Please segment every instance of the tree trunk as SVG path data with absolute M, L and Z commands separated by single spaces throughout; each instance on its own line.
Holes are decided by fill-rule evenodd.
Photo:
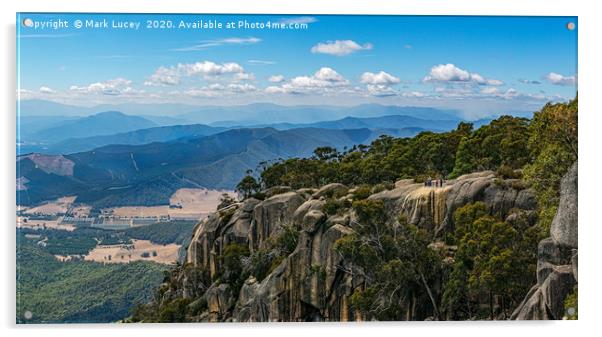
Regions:
M 419 270 L 419 274 L 421 278 L 423 285 L 425 288 L 427 292 L 433 306 L 435 317 L 436 320 L 440 320 L 440 317 L 437 305 L 433 295 L 430 288 L 427 283 L 425 278 L 422 272 L 420 271 Z

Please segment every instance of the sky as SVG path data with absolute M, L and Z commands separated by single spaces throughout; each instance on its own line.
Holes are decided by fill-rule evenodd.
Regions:
M 356 16 L 262 15 L 54 14 L 19 13 L 17 17 L 17 39 L 18 95 L 20 99 L 40 99 L 81 106 L 117 103 L 182 103 L 198 105 L 232 105 L 265 102 L 287 105 L 354 105 L 368 103 L 411 106 L 429 106 L 460 110 L 468 118 L 478 118 L 501 113 L 536 110 L 548 101 L 564 101 L 575 97 L 577 89 L 577 17 Z

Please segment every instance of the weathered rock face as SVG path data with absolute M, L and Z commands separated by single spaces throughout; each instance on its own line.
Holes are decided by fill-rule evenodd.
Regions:
M 240 297 L 234 312 L 234 321 L 300 321 L 349 320 L 354 318 L 349 314 L 348 299 L 354 289 L 352 278 L 343 274 L 337 267 L 340 261 L 333 248 L 335 241 L 352 232 L 350 228 L 338 224 L 331 227 L 321 226 L 319 230 L 313 234 L 303 231 L 296 250 L 286 259 L 267 277 L 261 283 L 253 278 L 247 280 L 241 290 Z
M 256 205 L 253 211 L 251 225 L 248 239 L 251 250 L 263 247 L 268 238 L 277 234 L 284 226 L 293 224 L 293 215 L 295 210 L 306 201 L 301 195 L 295 192 L 289 192 L 273 196 Z
M 398 182 L 393 190 L 385 191 L 372 195 L 369 199 L 378 199 L 383 201 L 391 213 L 404 214 L 409 222 L 427 230 L 433 231 L 436 235 L 444 231 L 453 231 L 453 214 L 455 210 L 469 203 L 480 201 L 484 202 L 489 209 L 491 214 L 504 218 L 509 214 L 512 209 L 534 210 L 537 205 L 534 196 L 530 190 L 512 188 L 512 180 L 496 180 L 495 174 L 492 170 L 465 175 L 453 180 L 446 181 L 443 187 L 427 187 L 422 184 L 415 184 L 406 180 Z
M 577 231 L 578 227 L 577 218 L 577 163 L 575 163 L 563 178 L 561 183 L 559 207 L 550 230 L 551 237 L 543 240 L 539 243 L 538 250 L 537 273 L 537 284 L 533 286 L 523 301 L 513 313 L 510 319 L 525 320 L 536 320 L 561 319 L 565 315 L 564 308 L 564 301 L 577 283 Z
M 233 242 L 247 244 L 251 233 L 251 226 L 253 211 L 260 201 L 256 199 L 250 198 L 241 203 L 234 204 L 219 212 L 214 213 L 200 223 L 195 229 L 193 233 L 193 237 L 187 251 L 186 262 L 196 266 L 200 266 L 210 271 L 211 275 L 215 274 L 219 266 L 219 262 L 217 257 L 221 255 L 223 247 Z
M 573 248 L 577 248 L 578 244 L 578 232 L 577 228 L 578 220 L 578 190 L 578 165 L 575 163 L 561 181 L 561 192 L 560 201 L 557 213 L 552 223 L 550 231 L 551 236 L 555 243 L 559 245 L 566 246 Z
M 351 210 L 329 216 L 324 209 L 328 199 L 343 201 L 354 192 L 342 184 L 329 184 L 316 191 L 305 189 L 294 191 L 287 188 L 272 189 L 265 200 L 248 199 L 225 208 L 202 221 L 194 231 L 193 237 L 187 252 L 187 264 L 208 271 L 210 280 L 218 277 L 223 270 L 221 257 L 226 246 L 232 243 L 246 245 L 251 253 L 267 248 L 286 226 L 293 226 L 299 233 L 295 249 L 271 268 L 267 276 L 259 280 L 251 273 L 238 292 L 229 285 L 221 284 L 217 281 L 208 285 L 188 281 L 182 296 L 192 299 L 202 298 L 207 307 L 197 320 L 218 321 L 346 321 L 370 319 L 354 311 L 351 305 L 351 297 L 355 290 L 365 285 L 365 281 L 356 275 L 351 275 L 334 247 L 337 240 L 353 233 L 350 223 L 356 217 Z M 393 226 L 403 214 L 412 223 L 428 230 L 435 236 L 440 232 L 453 229 L 453 211 L 469 202 L 483 201 L 495 215 L 506 216 L 512 208 L 535 209 L 535 203 L 531 191 L 514 189 L 508 181 L 496 182 L 493 172 L 483 172 L 448 181 L 443 187 L 428 187 L 409 180 L 399 181 L 394 189 L 374 194 L 368 198 L 384 201 L 388 222 Z M 408 319 L 423 319 L 427 317 L 414 314 L 417 303 L 408 302 Z

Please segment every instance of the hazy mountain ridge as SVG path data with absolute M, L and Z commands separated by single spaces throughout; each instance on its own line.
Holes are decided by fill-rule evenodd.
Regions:
M 81 152 L 100 147 L 112 144 L 139 145 L 157 142 L 163 142 L 175 140 L 181 138 L 189 138 L 200 137 L 215 134 L 224 131 L 226 128 L 212 127 L 201 124 L 191 124 L 189 125 L 184 125 L 162 126 L 109 135 L 67 139 L 58 143 L 51 145 L 47 148 L 46 152 L 55 154 L 64 153 L 72 153 Z
M 85 151 L 111 144 L 138 145 L 156 142 L 165 142 L 183 138 L 191 138 L 215 134 L 229 129 L 244 128 L 271 128 L 282 130 L 318 128 L 333 129 L 355 129 L 366 128 L 386 134 L 401 137 L 412 136 L 421 131 L 427 130 L 434 131 L 443 131 L 455 128 L 457 121 L 447 120 L 426 120 L 403 115 L 386 116 L 365 118 L 349 117 L 335 120 L 303 124 L 284 123 L 268 124 L 263 124 L 248 126 L 238 125 L 227 127 L 210 126 L 202 124 L 194 124 L 162 126 L 147 128 L 139 128 L 135 126 L 136 130 L 106 135 L 95 135 L 84 137 L 71 137 L 64 139 L 69 134 L 69 129 L 76 127 L 89 128 L 90 120 L 104 119 L 104 125 L 112 123 L 122 123 L 123 117 L 129 115 L 113 113 L 103 113 L 76 120 L 71 120 L 65 125 L 43 130 L 33 134 L 29 139 L 36 139 L 40 142 L 32 145 L 22 144 L 20 148 L 20 153 L 38 152 L 50 154 L 65 154 Z M 47 142 L 57 138 L 62 140 L 48 144 Z M 107 114 L 115 116 L 116 120 L 112 122 L 112 116 L 108 118 Z M 104 130 L 96 130 L 93 132 L 100 132 Z M 146 125 L 152 122 L 146 121 Z
M 368 143 L 383 134 L 398 134 L 398 129 L 393 131 L 364 129 L 342 130 L 311 128 L 284 130 L 280 131 L 273 128 L 258 128 L 254 129 L 234 129 L 208 136 L 139 145 L 108 145 L 89 151 L 65 155 L 65 159 L 73 162 L 73 176 L 65 177 L 45 172 L 33 163 L 18 170 L 18 176 L 27 178 L 26 189 L 16 192 L 20 204 L 29 204 L 51 199 L 67 194 L 77 194 L 79 201 L 101 206 L 166 204 L 170 195 L 176 190 L 183 187 L 233 188 L 244 175 L 247 169 L 255 169 L 260 162 L 297 156 L 310 156 L 316 147 L 329 146 L 341 149 L 358 144 Z M 26 159 L 20 159 L 18 166 L 23 165 Z
M 18 105 L 20 116 L 52 116 L 83 117 L 106 111 L 120 111 L 127 114 L 145 116 L 151 118 L 163 118 L 167 116 L 175 119 L 188 120 L 192 123 L 198 123 L 209 124 L 222 121 L 255 121 L 251 123 L 242 123 L 247 125 L 260 123 L 281 122 L 307 123 L 318 121 L 338 119 L 349 116 L 358 117 L 374 117 L 386 115 L 403 114 L 419 118 L 452 120 L 461 119 L 460 112 L 456 110 L 427 107 L 400 106 L 375 104 L 365 104 L 353 106 L 305 105 L 297 105 L 289 106 L 270 103 L 256 103 L 243 105 L 219 106 L 176 104 L 161 103 L 157 104 L 141 104 L 137 103 L 123 104 L 104 104 L 91 107 L 77 106 L 42 100 L 21 100 Z
M 127 115 L 121 112 L 115 111 L 104 112 L 74 120 L 69 120 L 59 125 L 38 131 L 30 136 L 30 139 L 48 143 L 58 142 L 70 138 L 77 138 L 90 136 L 109 135 L 116 133 L 148 128 L 157 126 L 157 124 L 142 117 Z
M 68 118 L 64 124 L 35 132 L 35 138 L 53 142 L 39 149 L 43 153 L 64 154 L 64 158 L 73 162 L 73 175 L 68 178 L 40 170 L 35 164 L 29 165 L 23 160 L 24 169 L 17 168 L 24 188 L 16 193 L 20 203 L 31 204 L 69 194 L 77 194 L 80 201 L 100 206 L 166 204 L 169 194 L 181 187 L 234 188 L 247 169 L 256 169 L 260 162 L 282 158 L 310 156 L 316 147 L 331 146 L 340 150 L 359 144 L 367 144 L 382 135 L 398 137 L 412 137 L 422 131 L 439 132 L 454 129 L 461 120 L 448 111 L 430 108 L 400 107 L 369 104 L 352 107 L 305 106 L 287 107 L 262 103 L 233 107 L 197 107 L 200 111 L 177 115 L 185 120 L 200 113 L 208 120 L 219 117 L 221 121 L 246 112 L 251 119 L 260 116 L 272 123 L 243 126 L 216 127 L 203 124 L 160 126 L 145 118 L 114 111 L 110 111 L 76 119 Z M 310 123 L 278 122 L 277 116 L 291 118 L 296 115 L 315 119 Z M 26 145 L 19 148 L 19 153 L 25 153 Z M 425 114 L 434 119 L 418 118 Z M 326 119 L 340 114 L 342 118 Z M 360 114 L 367 117 L 352 117 Z M 393 114 L 403 112 L 410 115 Z
M 426 120 L 403 115 L 372 117 L 368 118 L 346 117 L 342 119 L 304 124 L 282 123 L 246 126 L 238 125 L 227 127 L 210 126 L 202 124 L 194 124 L 163 126 L 138 129 L 131 131 L 105 135 L 96 135 L 85 137 L 72 137 L 49 144 L 44 144 L 43 138 L 47 140 L 65 136 L 58 136 L 57 131 L 64 135 L 64 128 L 55 127 L 48 130 L 37 132 L 41 143 L 33 145 L 21 144 L 20 153 L 38 152 L 50 154 L 63 154 L 87 151 L 95 148 L 113 144 L 138 145 L 155 142 L 163 142 L 175 140 L 181 138 L 191 138 L 215 134 L 229 129 L 244 128 L 271 128 L 282 130 L 317 128 L 332 129 L 352 129 L 367 128 L 376 131 L 380 129 L 382 133 L 400 137 L 412 136 L 421 131 L 427 130 L 439 132 L 455 128 L 458 122 L 449 120 Z M 70 121 L 68 125 L 80 125 L 77 121 Z M 91 118 L 95 116 L 85 117 L 86 123 Z

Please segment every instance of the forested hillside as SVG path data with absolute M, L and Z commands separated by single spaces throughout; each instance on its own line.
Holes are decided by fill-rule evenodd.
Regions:
M 312 157 L 287 159 L 264 164 L 261 171 L 247 176 L 237 185 L 245 200 L 211 216 L 196 228 L 188 251 L 186 264 L 173 272 L 170 279 L 159 288 L 156 300 L 135 310 L 130 321 L 254 321 L 423 320 L 508 319 L 543 273 L 557 273 L 559 269 L 540 270 L 538 266 L 553 219 L 556 215 L 561 193 L 560 182 L 577 159 L 577 103 L 577 99 L 567 103 L 548 104 L 531 119 L 503 116 L 475 130 L 469 123 L 460 123 L 455 130 L 444 133 L 423 132 L 412 138 L 381 137 L 367 146 L 358 145 L 342 153 L 331 147 L 317 147 Z M 576 309 L 576 285 L 569 295 L 574 272 L 566 272 L 566 283 L 547 288 L 551 293 L 538 306 L 547 308 L 552 297 L 554 307 L 528 317 L 544 319 L 560 319 L 565 312 L 563 305 Z
M 126 264 L 106 264 L 84 261 L 60 262 L 52 254 L 29 242 L 21 241 L 17 255 L 17 302 L 16 315 L 18 323 L 105 322 L 115 322 L 127 315 L 132 306 L 152 300 L 152 288 L 160 283 L 168 266 L 150 262 L 137 262 Z M 25 319 L 27 310 L 32 313 L 31 319 Z

